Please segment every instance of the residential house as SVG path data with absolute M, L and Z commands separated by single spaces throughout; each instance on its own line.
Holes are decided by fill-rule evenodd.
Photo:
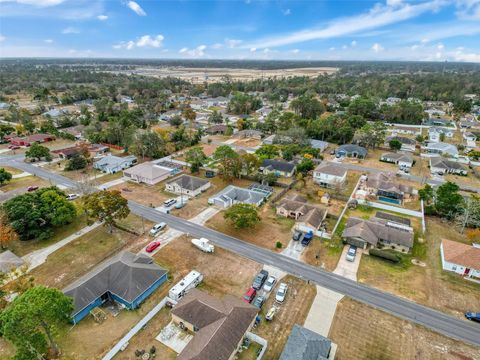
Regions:
M 347 170 L 339 165 L 326 163 L 328 164 L 320 164 L 313 172 L 313 181 L 319 185 L 323 187 L 334 188 L 338 186 L 342 186 L 346 182 L 347 176 Z
M 352 144 L 345 144 L 340 146 L 335 150 L 335 154 L 337 158 L 349 157 L 354 158 L 364 158 L 366 157 L 368 153 L 367 149 L 358 145 Z
M 424 125 L 429 126 L 452 127 L 454 123 L 450 120 L 431 117 L 428 120 L 424 121 Z M 438 115 L 442 113 L 445 114 L 443 111 L 435 109 L 431 109 L 430 111 L 428 110 L 424 111 L 426 112 L 430 115 Z
M 277 176 L 288 177 L 292 177 L 295 171 L 296 165 L 285 161 L 270 159 L 264 159 L 260 167 L 259 171 L 264 174 L 274 173 Z
M 90 311 L 104 303 L 112 300 L 123 305 L 128 309 L 135 309 L 162 284 L 167 281 L 167 271 L 153 262 L 153 259 L 146 255 L 133 253 L 125 251 L 107 260 L 63 290 L 64 294 L 73 298 L 74 310 L 72 315 L 73 323 L 76 324 L 90 313 Z
M 62 109 L 59 109 L 53 108 L 48 111 L 43 113 L 42 115 L 46 117 L 49 117 L 54 119 L 64 115 L 66 114 L 66 111 Z
M 415 152 L 416 141 L 407 137 L 397 136 L 386 137 L 385 145 L 389 146 L 389 143 L 393 140 L 398 140 L 401 144 L 401 148 L 400 150 L 404 151 Z
M 326 150 L 329 144 L 327 143 L 329 142 L 321 141 L 322 140 L 309 139 L 310 143 L 310 146 L 313 148 L 320 150 L 320 152 L 322 152 Z
M 194 197 L 199 195 L 207 190 L 211 185 L 209 181 L 204 179 L 184 174 L 172 180 L 167 182 L 165 188 L 166 191 L 181 195 L 186 195 L 190 197 Z
M 288 197 L 281 200 L 277 203 L 276 208 L 277 215 L 295 219 L 296 221 L 296 228 L 305 232 L 311 231 L 314 233 L 320 229 L 327 214 L 327 209 L 323 207 L 311 205 L 307 203 L 307 199 L 299 195 L 295 195 Z
M 228 131 L 228 127 L 229 126 L 220 124 L 218 125 L 214 125 L 206 129 L 205 132 L 206 133 L 209 135 L 226 135 L 224 134 Z
M 410 168 L 413 166 L 414 162 L 413 158 L 411 154 L 403 153 L 398 152 L 400 153 L 385 153 L 381 155 L 380 161 L 396 164 L 401 169 Z
M 369 175 L 367 179 L 360 187 L 370 195 L 374 195 L 379 200 L 392 203 L 401 204 L 406 199 L 408 199 L 417 195 L 417 190 L 407 185 L 398 182 L 394 174 L 382 172 L 373 175 Z
M 72 146 L 74 147 L 69 147 L 57 150 L 53 150 L 52 153 L 56 154 L 60 159 L 69 159 L 75 155 L 79 154 L 81 149 L 79 146 Z
M 224 107 L 228 105 L 229 100 L 227 97 L 219 96 L 218 97 L 206 99 L 206 103 L 207 107 L 214 107 L 212 106 L 219 107 Z
M 95 159 L 95 158 L 99 158 L 104 156 L 110 152 L 110 148 L 107 146 L 100 144 L 91 144 L 90 146 L 89 144 L 88 150 L 89 152 L 91 157 Z
M 19 268 L 25 264 L 25 261 L 21 258 L 19 257 L 9 250 L 7 250 L 0 253 L 0 273 L 2 273 L 7 274 L 16 269 Z
M 122 171 L 132 166 L 137 162 L 137 157 L 133 156 L 120 157 L 111 155 L 107 155 L 94 163 L 94 168 L 104 172 L 113 174 L 119 171 Z
M 383 219 L 374 217 L 368 220 L 362 219 L 355 217 L 349 217 L 341 237 L 349 244 L 364 249 L 371 248 L 383 247 L 403 252 L 409 252 L 413 245 L 414 234 L 410 229 L 400 224 Z
M 449 240 L 443 239 L 440 246 L 440 249 L 442 265 L 443 270 L 454 272 L 465 277 L 480 279 L 480 245 L 478 244 L 469 245 Z
M 426 150 L 427 154 L 439 155 L 453 157 L 458 157 L 458 150 L 456 146 L 452 144 L 440 142 L 429 142 L 427 146 L 424 149 Z
M 302 326 L 295 324 L 292 329 L 284 348 L 280 356 L 279 360 L 328 360 L 332 358 L 331 355 L 332 342 L 327 338 Z
M 73 136 L 78 140 L 82 140 L 83 138 L 83 133 L 85 129 L 85 126 L 83 125 L 75 125 L 77 126 L 66 127 L 68 128 L 59 129 L 59 132 L 68 134 Z
M 271 135 L 263 139 L 262 143 L 267 145 L 278 144 L 290 144 L 294 142 L 294 141 L 291 137 L 287 136 L 277 135 Z M 323 141 L 314 139 L 308 139 L 309 142 L 311 147 L 317 149 L 321 152 L 325 151 L 328 146 L 328 142 Z
M 215 205 L 221 208 L 228 208 L 233 205 L 239 203 L 251 204 L 258 207 L 265 201 L 267 197 L 274 193 L 272 188 L 268 191 L 264 189 L 263 190 L 255 188 L 246 189 L 231 185 L 229 185 L 221 191 L 208 199 L 208 204 Z
M 418 127 L 412 127 L 396 126 L 392 131 L 392 135 L 395 136 L 399 134 L 417 136 L 422 134 L 422 128 Z
M 453 174 L 467 176 L 467 169 L 461 164 L 457 162 L 449 160 L 445 158 L 437 156 L 439 157 L 432 157 L 429 159 L 430 163 L 430 170 L 432 174 L 438 174 L 442 175 L 447 174 Z
M 467 141 L 471 141 L 475 142 L 477 140 L 477 136 L 474 133 L 470 132 L 464 132 L 463 135 L 463 139 Z
M 148 185 L 154 185 L 166 179 L 172 175 L 172 169 L 160 166 L 159 166 L 153 162 L 146 162 L 134 166 L 123 171 L 123 175 L 129 180 L 139 183 L 144 183 Z
M 454 134 L 454 130 L 452 129 L 436 127 L 432 127 L 428 129 L 428 133 L 429 141 L 434 142 L 440 142 L 442 134 L 447 138 L 453 138 Z
M 175 306 L 171 311 L 173 323 L 194 333 L 193 337 L 178 355 L 177 360 L 233 360 L 237 352 L 241 347 L 246 333 L 250 330 L 254 323 L 259 309 L 237 297 L 228 294 L 223 299 L 219 299 L 197 289 L 191 289 Z
M 10 144 L 18 146 L 30 146 L 34 143 L 43 143 L 53 141 L 56 139 L 54 135 L 46 134 L 33 134 L 23 137 L 10 137 L 7 139 L 10 143 Z
M 242 130 L 237 132 L 234 136 L 236 138 L 244 139 L 245 138 L 249 138 L 261 140 L 263 134 L 261 131 L 249 129 L 245 129 L 247 130 Z

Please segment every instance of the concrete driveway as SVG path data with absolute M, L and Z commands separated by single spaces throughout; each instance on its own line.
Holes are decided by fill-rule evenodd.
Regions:
M 345 245 L 338 263 L 336 269 L 332 272 L 334 273 L 354 281 L 357 281 L 357 274 L 359 266 L 362 253 L 362 249 L 357 248 L 357 253 L 354 262 L 349 262 L 351 261 L 346 260 L 346 255 L 348 251 L 350 245 Z

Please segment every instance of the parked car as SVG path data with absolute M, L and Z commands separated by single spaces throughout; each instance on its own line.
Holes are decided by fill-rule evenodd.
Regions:
M 274 316 L 278 310 L 278 306 L 277 308 L 274 304 L 268 311 L 265 317 L 266 320 L 271 321 L 273 320 Z
M 261 296 L 256 297 L 254 301 L 253 300 L 253 305 L 260 309 L 262 307 L 266 300 L 265 296 L 259 295 Z
M 155 241 L 151 242 L 145 249 L 147 253 L 151 253 L 152 252 L 161 245 L 160 241 Z
M 304 234 L 302 241 L 301 239 L 301 244 L 304 246 L 308 246 L 311 241 L 312 241 L 313 237 L 313 233 L 312 231 L 308 231 L 308 232 Z
M 480 322 L 480 311 L 479 313 L 471 312 L 466 312 L 465 315 L 466 319 L 473 321 Z
M 292 240 L 297 241 L 299 241 L 301 238 L 303 234 L 301 234 L 303 233 L 299 231 L 295 231 L 292 237 Z
M 256 276 L 251 287 L 257 290 L 261 289 L 268 277 L 268 271 L 264 270 L 261 270 Z
M 166 223 L 164 222 L 156 224 L 155 224 L 150 231 L 150 235 L 154 236 L 156 235 L 166 227 Z
M 257 292 L 255 291 L 257 290 L 252 287 L 246 293 L 243 298 L 244 301 L 248 303 L 251 303 L 255 297 Z
M 40 187 L 36 186 L 29 186 L 27 189 L 28 192 L 31 192 L 36 190 Z
M 346 260 L 352 262 L 356 261 L 355 260 L 357 250 L 356 246 L 350 245 L 350 246 L 347 252 L 346 256 Z
M 276 302 L 281 303 L 283 303 L 286 297 L 286 294 L 288 289 L 288 285 L 285 283 L 280 283 L 279 287 L 277 290 L 275 297 Z
M 20 146 L 14 145 L 9 145 L 8 148 L 12 150 L 20 149 Z
M 165 201 L 164 202 L 164 206 L 169 207 L 173 205 L 177 202 L 177 200 L 173 198 L 169 199 Z
M 71 193 L 73 194 L 68 194 L 66 197 L 67 200 L 74 200 L 78 198 L 80 196 L 77 194 Z
M 263 288 L 266 292 L 270 292 L 273 288 L 276 282 L 276 278 L 273 276 L 269 276 L 264 285 Z

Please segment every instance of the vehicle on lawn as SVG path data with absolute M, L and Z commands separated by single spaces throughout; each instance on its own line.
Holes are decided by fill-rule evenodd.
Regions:
M 191 240 L 192 244 L 204 252 L 209 253 L 213 253 L 214 251 L 214 245 L 210 243 L 208 239 L 204 238 L 197 239 L 195 238 Z
M 305 233 L 303 239 L 301 240 L 301 244 L 304 246 L 308 246 L 311 241 L 312 241 L 313 237 L 313 232 L 311 231 L 307 231 L 309 232 Z
M 279 287 L 277 290 L 275 297 L 276 302 L 281 303 L 283 303 L 286 297 L 288 286 L 286 283 L 280 283 Z
M 262 309 L 261 308 L 265 302 L 266 301 L 266 297 L 262 295 L 258 296 L 257 296 L 253 302 L 253 305 L 260 309 Z
M 152 252 L 156 249 L 161 245 L 160 241 L 154 241 L 147 245 L 146 249 L 145 249 L 147 253 L 151 253 Z
M 357 249 L 357 247 L 352 245 L 351 244 L 347 252 L 346 256 L 346 260 L 352 262 L 356 261 L 355 260 Z
M 194 270 L 193 270 L 188 274 L 175 285 L 169 291 L 168 297 L 174 301 L 178 301 L 191 289 L 196 287 L 202 282 L 203 278 L 203 274 L 200 273 Z
M 27 189 L 28 192 L 32 192 L 33 191 L 38 190 L 39 187 L 34 185 L 33 186 L 29 186 Z
M 257 290 L 261 289 L 263 285 L 267 279 L 269 274 L 268 275 L 268 271 L 264 270 L 261 270 L 256 276 L 251 287 Z
M 466 319 L 477 322 L 480 322 L 480 312 L 474 313 L 476 312 L 467 312 L 464 314 Z
M 160 222 L 162 223 L 155 224 L 150 231 L 150 235 L 154 236 L 156 235 L 166 227 L 168 225 L 164 222 Z
M 245 294 L 243 298 L 244 301 L 248 303 L 251 303 L 254 299 L 256 295 L 256 288 L 255 290 L 252 286 Z
M 67 200 L 74 200 L 78 198 L 79 196 L 78 194 L 72 193 L 73 194 L 68 194 L 66 197 Z
M 278 310 L 278 307 L 274 305 L 268 310 L 268 311 L 265 317 L 266 320 L 271 321 L 272 321 L 274 317 Z
M 177 200 L 173 198 L 169 199 L 165 201 L 164 201 L 163 205 L 164 203 L 164 206 L 169 207 L 173 205 L 177 202 Z
M 270 292 L 273 288 L 276 282 L 276 278 L 273 276 L 269 276 L 264 285 L 263 288 L 266 292 Z

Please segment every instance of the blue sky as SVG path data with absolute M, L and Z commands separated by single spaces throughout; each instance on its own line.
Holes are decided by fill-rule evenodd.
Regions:
M 461 61 L 480 62 L 480 0 L 434 0 L 412 1 L 393 0 L 379 1 L 284 1 L 226 0 L 220 1 L 106 0 L 0 0 L 0 57 L 24 56 L 47 57 L 88 57 L 254 59 L 383 60 Z

